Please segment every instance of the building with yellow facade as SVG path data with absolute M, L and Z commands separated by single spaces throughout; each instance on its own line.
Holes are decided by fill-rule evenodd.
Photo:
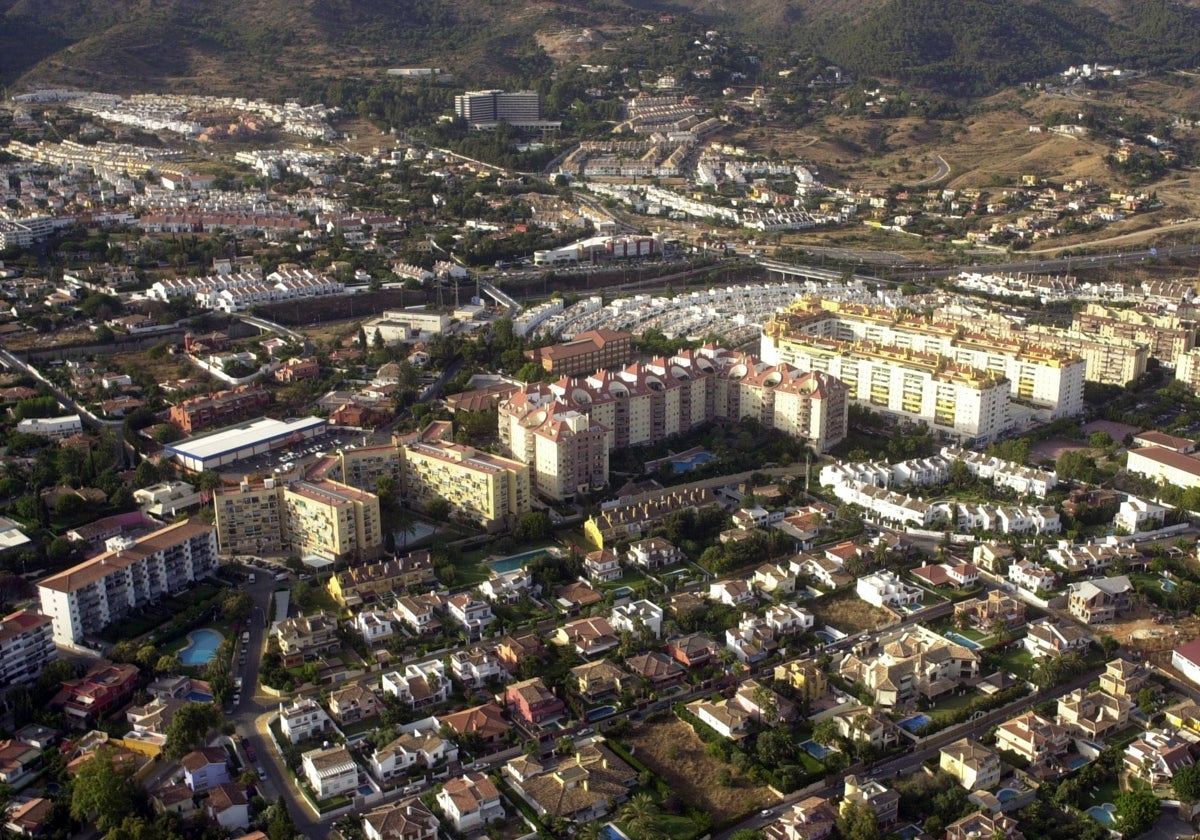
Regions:
M 529 467 L 521 462 L 443 440 L 418 440 L 403 444 L 404 471 L 403 496 L 411 504 L 423 509 L 437 497 L 446 500 L 455 514 L 489 530 L 512 525 L 522 515 L 531 511 L 531 483 Z
M 1144 309 L 1120 309 L 1090 302 L 1083 310 L 1074 315 L 1072 327 L 1075 331 L 1088 335 L 1119 339 L 1134 344 L 1147 344 L 1151 356 L 1167 367 L 1174 368 L 1178 358 L 1194 348 L 1197 322 L 1193 317 L 1181 317 L 1177 313 L 1151 311 Z
M 219 490 L 214 499 L 219 543 L 222 551 L 228 553 L 268 554 L 288 551 L 317 556 L 333 561 L 370 559 L 379 556 L 383 547 L 382 526 L 378 499 L 374 494 L 328 479 L 282 482 L 275 478 L 256 484 L 245 479 L 238 487 Z
M 365 602 L 396 591 L 418 586 L 428 586 L 437 584 L 429 551 L 417 551 L 391 560 L 355 566 L 333 573 L 327 583 L 327 588 L 332 597 L 342 606 L 357 606 Z

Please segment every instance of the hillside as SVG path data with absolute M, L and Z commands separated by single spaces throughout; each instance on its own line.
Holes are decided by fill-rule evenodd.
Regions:
M 297 77 L 369 76 L 390 65 L 435 64 L 459 73 L 467 82 L 527 80 L 544 76 L 550 64 L 535 35 L 563 27 L 625 27 L 669 15 L 740 33 L 760 45 L 767 55 L 817 55 L 864 75 L 893 78 L 958 94 L 979 95 L 1086 61 L 1111 61 L 1135 68 L 1190 67 L 1200 64 L 1200 0 L 1177 3 L 1166 0 L 807 0 L 598 0 L 540 0 L 518 3 L 501 0 L 215 0 L 0 0 L 0 82 L 73 84 L 120 91 L 159 88 L 285 92 Z

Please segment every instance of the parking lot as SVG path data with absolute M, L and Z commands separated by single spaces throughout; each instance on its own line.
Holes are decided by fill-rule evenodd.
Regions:
M 340 448 L 357 448 L 364 444 L 364 434 L 354 429 L 331 427 L 323 435 L 292 444 L 287 444 L 271 451 L 224 466 L 221 471 L 223 478 L 235 481 L 248 474 L 287 474 L 314 460 L 324 453 L 334 451 Z

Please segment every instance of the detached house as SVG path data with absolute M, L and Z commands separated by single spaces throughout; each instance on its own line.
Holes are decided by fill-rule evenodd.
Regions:
M 1126 575 L 1108 578 L 1098 578 L 1073 584 L 1069 587 L 1068 600 L 1068 610 L 1073 617 L 1085 624 L 1111 623 L 1120 614 L 1127 612 L 1131 607 L 1131 599 L 1134 589 L 1129 579 Z
M 634 680 L 630 674 L 606 659 L 602 659 L 578 666 L 570 670 L 574 691 L 587 702 L 594 703 L 605 697 L 612 697 L 634 688 Z
M 184 771 L 184 781 L 194 793 L 201 793 L 231 780 L 228 767 L 229 757 L 225 749 L 221 747 L 202 747 L 187 754 L 180 761 Z
M 831 835 L 836 825 L 837 811 L 827 800 L 813 796 L 800 801 L 787 810 L 777 821 L 765 827 L 763 831 L 768 840 L 823 840 Z
M 332 722 L 323 708 L 313 698 L 297 698 L 287 707 L 282 701 L 279 707 L 280 727 L 282 732 L 292 744 L 319 737 L 332 730 Z
M 629 562 L 649 570 L 672 565 L 683 561 L 686 557 L 681 550 L 665 539 L 656 537 L 632 542 L 626 555 Z
M 470 641 L 478 641 L 491 623 L 495 620 L 491 605 L 485 601 L 480 600 L 467 593 L 463 593 L 446 600 L 446 612 L 451 619 L 465 628 Z
M 703 633 L 694 633 L 668 640 L 665 647 L 666 653 L 678 662 L 688 668 L 698 668 L 716 660 L 720 647 L 713 639 Z
M 495 653 L 479 647 L 474 647 L 469 650 L 457 650 L 450 655 L 450 665 L 452 674 L 468 688 L 479 688 L 494 680 L 503 680 L 509 675 Z
M 968 738 L 963 738 L 941 749 L 939 756 L 939 767 L 954 777 L 968 791 L 989 789 L 999 782 L 1002 766 L 996 753 L 984 746 Z
M 491 822 L 504 820 L 505 814 L 498 789 L 488 777 L 481 773 L 469 773 L 463 776 L 448 780 L 437 794 L 436 800 L 458 833 L 466 834 L 479 830 Z
M 1176 773 L 1183 768 L 1193 766 L 1195 762 L 1190 750 L 1190 743 L 1177 733 L 1164 730 L 1149 730 L 1126 748 L 1123 761 L 1125 768 L 1133 775 L 1155 785 L 1169 785 Z
M 706 699 L 700 699 L 687 704 L 687 710 L 702 722 L 724 737 L 731 740 L 739 740 L 745 737 L 752 717 L 749 712 L 724 700 L 716 702 Z
M 614 607 L 611 622 L 614 629 L 619 632 L 627 630 L 635 635 L 643 629 L 647 631 L 655 638 L 660 638 L 663 616 L 663 609 L 654 602 L 642 599 Z
M 617 647 L 620 641 L 609 621 L 603 618 L 585 618 L 572 621 L 559 627 L 552 638 L 555 644 L 573 646 L 579 654 L 585 657 L 593 657 Z
M 623 574 L 620 564 L 619 556 L 612 549 L 602 549 L 586 554 L 584 562 L 584 571 L 588 579 L 596 583 L 605 583 L 620 579 Z
M 330 748 L 312 750 L 303 754 L 302 759 L 303 775 L 312 788 L 318 799 L 327 799 L 340 794 L 348 794 L 358 787 L 358 767 L 346 748 L 342 746 L 335 746 Z
M 1070 652 L 1085 653 L 1089 646 L 1091 637 L 1086 631 L 1072 624 L 1056 621 L 1050 617 L 1029 623 L 1026 635 L 1023 641 L 1024 646 L 1035 658 L 1056 657 Z
M 387 783 L 403 777 L 415 768 L 431 768 L 442 763 L 458 759 L 458 747 L 436 731 L 423 731 L 419 727 L 403 733 L 386 745 L 377 748 L 370 758 L 370 772 L 380 783 Z
M 351 724 L 378 716 L 380 711 L 377 697 L 371 689 L 357 683 L 353 683 L 329 693 L 330 715 L 341 724 Z
M 1034 770 L 1052 763 L 1071 749 L 1072 739 L 1068 730 L 1064 727 L 1039 716 L 1032 710 L 1011 719 L 1000 725 L 996 731 L 996 746 L 999 751 L 1007 750 L 1025 759 Z
M 971 625 L 988 632 L 998 624 L 1011 628 L 1018 627 L 1026 622 L 1027 609 L 1025 604 L 1000 590 L 996 589 L 988 592 L 985 596 L 960 602 L 955 605 L 955 617 L 964 616 Z
M 505 702 L 511 714 L 532 726 L 539 727 L 545 722 L 562 716 L 565 710 L 565 703 L 551 692 L 539 677 L 511 684 L 505 690 Z
M 1094 741 L 1102 741 L 1109 734 L 1127 726 L 1133 705 L 1128 699 L 1112 696 L 1100 691 L 1088 691 L 1085 687 L 1074 691 L 1058 700 L 1057 708 L 1058 722 L 1076 734 Z
M 363 815 L 362 820 L 363 833 L 367 840 L 436 840 L 439 835 L 439 824 L 437 819 L 416 796 L 402 801 L 379 807 Z
M 631 674 L 647 681 L 652 691 L 659 692 L 683 683 L 686 678 L 686 669 L 665 653 L 654 651 L 648 653 L 636 655 L 626 660 L 625 665 Z

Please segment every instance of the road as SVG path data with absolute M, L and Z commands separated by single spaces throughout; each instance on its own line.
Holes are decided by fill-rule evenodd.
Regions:
M 923 187 L 932 185 L 940 182 L 949 176 L 951 168 L 945 159 L 939 154 L 934 154 L 933 159 L 938 169 L 934 174 L 914 183 L 910 184 L 911 187 Z

